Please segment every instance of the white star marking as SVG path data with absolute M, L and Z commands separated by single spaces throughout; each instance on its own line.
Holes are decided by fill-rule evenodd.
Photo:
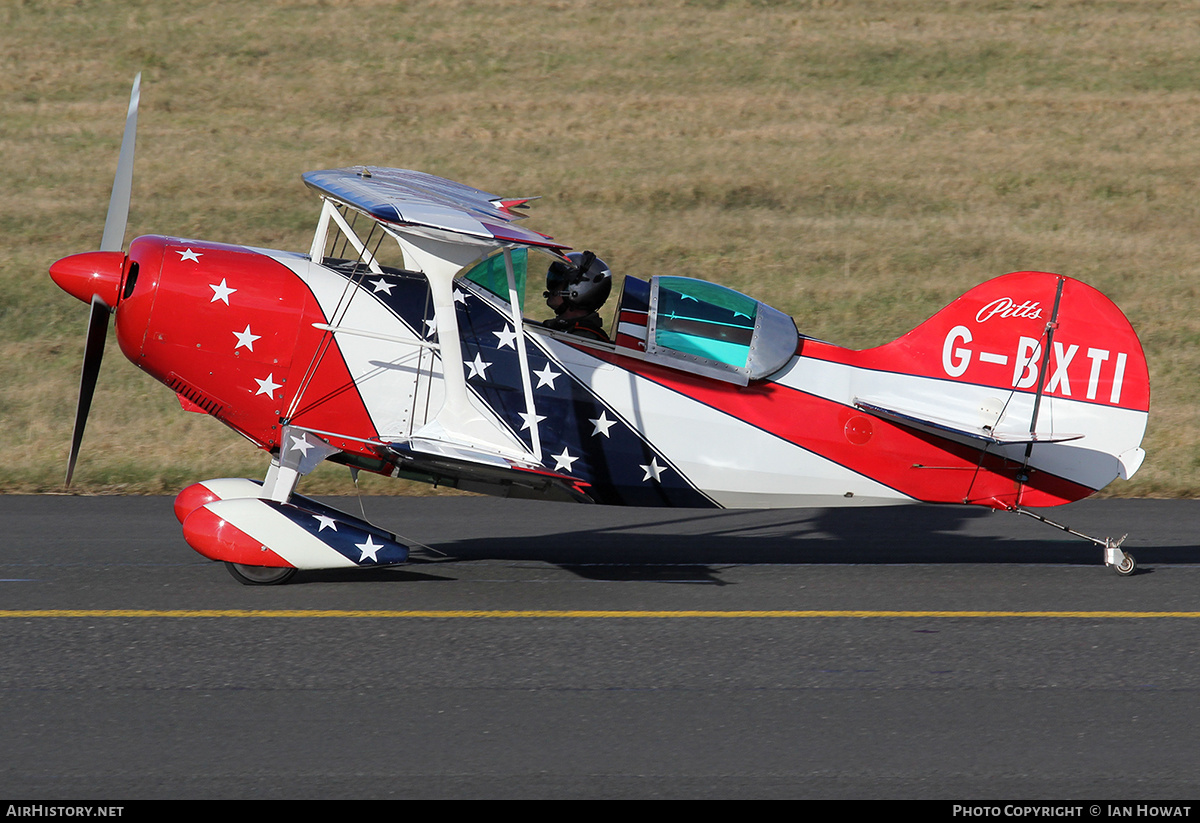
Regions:
M 465 305 L 466 301 L 466 295 L 461 291 L 457 289 L 454 289 L 453 294 L 453 299 L 455 303 L 461 303 Z
M 374 293 L 378 294 L 378 293 L 383 292 L 390 295 L 393 284 L 390 284 L 381 277 L 375 281 L 368 281 L 374 288 Z
M 606 413 L 603 409 L 599 418 L 588 420 L 595 426 L 591 436 L 602 435 L 607 438 L 610 437 L 609 430 L 617 421 L 607 420 Z
M 466 364 L 470 372 L 468 379 L 475 377 L 486 378 L 485 372 L 492 364 L 481 360 L 481 355 L 477 353 L 474 361 Z
M 238 348 L 245 347 L 253 353 L 253 342 L 261 338 L 261 336 L 252 334 L 248 323 L 244 331 L 240 332 L 234 331 L 233 333 L 238 341 L 235 347 L 235 352 Z
M 643 478 L 643 482 L 650 480 L 660 481 L 660 474 L 667 467 L 658 466 L 656 462 L 656 456 L 653 456 L 650 465 L 639 465 L 644 470 L 645 474 Z
M 432 318 L 424 321 L 427 330 L 425 335 L 427 339 L 431 337 L 436 333 L 437 327 L 436 319 Z
M 332 518 L 328 516 L 314 514 L 313 516 L 320 524 L 318 531 L 322 531 L 326 528 L 330 528 L 336 532 L 337 528 L 336 521 Z
M 541 372 L 536 371 L 532 373 L 539 378 L 538 385 L 534 388 L 539 388 L 547 385 L 554 391 L 554 380 L 562 375 L 551 370 L 548 363 Z
M 274 400 L 273 392 L 277 389 L 282 387 L 282 384 L 277 384 L 273 382 L 273 372 L 265 379 L 254 379 L 259 385 L 258 391 L 256 391 L 255 396 L 265 394 Z
M 559 455 L 551 455 L 555 461 L 555 470 L 564 469 L 571 472 L 572 463 L 579 459 L 570 455 L 568 450 L 565 446 L 563 452 Z
M 381 545 L 377 545 L 373 543 L 372 537 L 368 534 L 368 539 L 365 543 L 359 544 L 354 544 L 363 552 L 359 559 L 360 564 L 368 557 L 374 562 L 378 562 L 376 553 L 385 546 Z
M 209 284 L 209 287 L 214 290 L 214 295 L 209 303 L 219 300 L 229 306 L 229 295 L 237 291 L 237 289 L 229 288 L 226 283 L 226 279 L 223 278 L 220 284 Z
M 498 340 L 497 349 L 507 347 L 515 350 L 516 331 L 506 326 L 503 331 L 498 331 L 492 332 L 497 336 Z
M 531 428 L 547 418 L 543 416 L 528 412 L 518 413 L 524 422 L 521 429 L 522 431 Z
M 199 258 L 203 255 L 201 253 L 197 253 L 188 248 L 184 251 L 177 251 L 175 252 L 181 254 L 181 262 L 187 260 L 195 262 L 199 262 Z
M 305 456 L 307 456 L 308 452 L 314 445 L 310 443 L 303 437 L 299 437 L 291 435 L 292 445 L 289 450 L 300 451 Z

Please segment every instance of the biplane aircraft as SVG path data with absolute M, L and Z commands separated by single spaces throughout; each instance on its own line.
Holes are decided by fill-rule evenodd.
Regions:
M 250 585 L 284 582 L 296 569 L 382 566 L 406 562 L 409 549 L 388 531 L 295 493 L 297 480 L 321 461 L 498 495 L 617 505 L 692 507 L 803 507 L 921 502 L 971 504 L 1045 518 L 1029 509 L 1074 502 L 1139 469 L 1149 404 L 1148 370 L 1139 340 L 1121 311 L 1096 289 L 1066 276 L 1026 270 L 980 284 L 894 343 L 857 352 L 799 334 L 791 317 L 747 295 L 676 271 L 623 278 L 608 342 L 557 331 L 526 319 L 525 287 L 568 259 L 565 245 L 517 224 L 525 203 L 417 171 L 367 166 L 309 172 L 303 181 L 320 198 L 321 210 L 310 249 L 292 253 L 159 235 L 141 236 L 122 249 L 131 185 L 138 88 L 135 81 L 102 247 L 54 262 L 50 274 L 63 289 L 91 305 L 80 400 L 67 472 L 73 472 L 111 314 L 124 356 L 175 392 L 184 409 L 213 416 L 272 456 L 264 481 L 230 478 L 199 482 L 180 493 L 174 506 L 188 544 Z M 1058 526 L 1104 547 L 1104 563 L 1126 575 L 1136 566 L 1117 540 L 1095 538 Z

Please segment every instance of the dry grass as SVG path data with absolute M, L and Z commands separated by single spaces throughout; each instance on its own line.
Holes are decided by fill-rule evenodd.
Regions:
M 507 194 L 541 194 L 530 225 L 598 252 L 619 271 L 646 275 L 664 267 L 731 284 L 791 312 L 804 332 L 849 346 L 873 346 L 904 332 L 976 282 L 1017 268 L 1059 271 L 1100 287 L 1120 304 L 1141 334 L 1151 366 L 1153 397 L 1147 462 L 1133 482 L 1114 484 L 1117 494 L 1187 496 L 1200 494 L 1200 427 L 1196 419 L 1200 321 L 1193 309 L 1200 261 L 1200 55 L 1194 2 L 514 2 L 261 2 L 26 2 L 0 8 L 6 38 L 0 57 L 0 184 L 8 195 L 0 204 L 0 420 L 8 437 L 0 489 L 49 491 L 59 487 L 74 404 L 85 311 L 44 277 L 51 260 L 98 244 L 130 79 L 145 72 L 131 234 L 161 232 L 285 248 L 306 248 L 317 206 L 298 181 L 302 171 L 362 162 L 418 168 Z M 105 366 L 78 473 L 80 488 L 168 491 L 199 477 L 262 472 L 261 456 L 213 421 L 179 412 L 169 393 L 125 363 L 113 346 Z M 309 488 L 348 490 L 347 482 L 330 477 Z

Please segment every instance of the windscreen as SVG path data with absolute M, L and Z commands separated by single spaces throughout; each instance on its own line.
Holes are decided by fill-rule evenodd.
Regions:
M 489 257 L 477 264 L 466 273 L 464 277 L 482 287 L 505 302 L 509 302 L 510 292 L 504 256 L 502 252 Z M 529 251 L 525 248 L 511 249 L 512 264 L 516 289 L 520 303 L 519 309 L 524 313 L 526 283 L 529 265 Z

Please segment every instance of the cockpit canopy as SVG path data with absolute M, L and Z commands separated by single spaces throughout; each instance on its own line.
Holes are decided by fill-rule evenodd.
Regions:
M 695 279 L 676 276 L 655 276 L 648 282 L 632 277 L 625 279 L 619 312 L 616 340 L 617 346 L 643 351 L 648 361 L 744 385 L 750 381 L 765 378 L 787 365 L 797 350 L 799 335 L 792 319 L 776 309 L 727 287 Z
M 649 362 L 742 385 L 767 377 L 785 366 L 796 352 L 799 336 L 793 320 L 782 312 L 732 289 L 705 281 L 679 276 L 656 276 L 647 281 L 626 275 L 617 315 L 614 342 L 617 349 L 628 349 Z M 507 304 L 510 296 L 508 273 L 502 255 L 496 254 L 472 266 L 462 275 Z M 545 263 L 535 263 L 526 248 L 511 250 L 514 287 L 523 312 L 527 285 L 542 287 Z

